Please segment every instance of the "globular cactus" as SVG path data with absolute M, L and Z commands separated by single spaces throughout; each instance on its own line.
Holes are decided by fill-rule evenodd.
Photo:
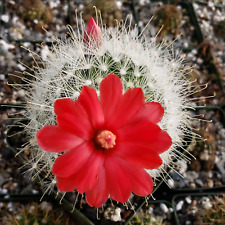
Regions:
M 72 225 L 74 224 L 72 220 L 62 211 L 59 209 L 54 210 L 51 205 L 46 202 L 42 202 L 41 204 L 35 203 L 31 203 L 26 205 L 22 207 L 22 209 L 18 214 L 14 215 L 9 215 L 5 222 L 4 223 L 7 225 L 59 225 Z
M 225 194 L 223 194 L 222 197 L 216 197 L 216 201 L 213 202 L 211 208 L 202 210 L 198 215 L 196 224 L 201 225 L 205 224 L 212 225 L 220 225 L 225 224 Z
M 134 216 L 132 220 L 130 221 L 128 225 L 165 225 L 165 223 L 163 223 L 163 219 L 162 219 L 158 217 L 151 217 L 153 216 L 146 213 L 139 213 L 138 215 Z

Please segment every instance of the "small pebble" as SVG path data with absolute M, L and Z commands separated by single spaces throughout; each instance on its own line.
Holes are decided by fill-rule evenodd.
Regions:
M 207 182 L 207 187 L 211 188 L 215 185 L 214 184 L 212 179 L 208 179 Z M 220 186 L 219 184 L 218 186 Z
M 1 15 L 1 20 L 6 23 L 10 22 L 9 21 L 9 15 L 5 14 Z
M 190 52 L 194 55 L 196 55 L 198 53 L 197 49 L 194 49 Z
M 196 184 L 197 184 L 201 187 L 205 186 L 204 185 L 203 181 L 201 179 L 197 179 L 195 180 Z
M 172 179 L 168 179 L 168 181 L 167 181 L 170 188 L 174 188 L 174 180 Z
M 186 177 L 190 182 L 194 182 L 195 180 L 196 179 L 197 179 L 199 175 L 198 174 L 197 172 L 193 171 L 187 171 L 186 173 Z
M 183 200 L 182 200 L 178 202 L 176 206 L 176 210 L 179 211 L 182 209 L 184 202 Z
M 18 67 L 21 71 L 25 71 L 26 69 L 26 67 L 20 64 L 17 65 Z
M 38 194 L 40 192 L 37 190 L 33 189 L 32 192 L 34 194 Z
M 197 200 L 194 199 L 192 202 L 192 206 L 197 206 Z
M 4 199 L 9 199 L 10 197 L 10 195 L 6 195 L 5 194 Z M 7 192 L 8 192 L 8 191 L 7 190 Z
M 3 81 L 5 80 L 5 75 L 4 74 L 0 74 L 0 80 Z
M 202 205 L 204 209 L 208 209 L 212 208 L 212 203 L 211 203 L 209 198 L 207 197 L 203 197 L 201 200 Z
M 193 203 L 192 202 L 191 197 L 189 196 L 185 198 L 186 202 L 189 204 Z
M 167 204 L 161 203 L 160 202 L 160 207 L 164 213 L 168 213 L 169 210 L 167 206 L 165 205 Z
M 193 182 L 191 182 L 189 186 L 190 188 L 195 189 L 196 188 L 196 184 Z

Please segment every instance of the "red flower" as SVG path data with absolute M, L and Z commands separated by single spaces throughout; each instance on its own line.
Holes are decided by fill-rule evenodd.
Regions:
M 84 41 L 87 45 L 89 43 L 93 43 L 93 42 L 97 44 L 98 47 L 101 43 L 101 30 L 99 26 L 98 26 L 92 16 L 91 18 L 90 18 L 85 31 L 84 34 Z
M 163 163 L 159 155 L 170 147 L 172 143 L 169 135 L 156 124 L 161 120 L 164 113 L 162 106 L 158 103 L 153 102 L 145 103 L 145 98 L 141 88 L 132 88 L 122 94 L 122 83 L 120 79 L 117 75 L 111 74 L 104 78 L 100 85 L 100 98 L 98 98 L 95 89 L 91 87 L 84 86 L 77 101 L 68 98 L 55 100 L 54 109 L 57 116 L 57 125 L 51 125 L 43 127 L 37 134 L 37 140 L 40 147 L 47 152 L 67 152 L 57 158 L 53 166 L 52 173 L 56 175 L 58 188 L 60 191 L 69 192 L 77 189 L 79 193 L 86 193 L 86 201 L 91 206 L 99 207 L 106 201 L 109 196 L 113 199 L 123 203 L 127 201 L 132 192 L 140 196 L 147 196 L 152 192 L 153 186 L 153 180 L 144 169 L 154 169 L 159 167 Z

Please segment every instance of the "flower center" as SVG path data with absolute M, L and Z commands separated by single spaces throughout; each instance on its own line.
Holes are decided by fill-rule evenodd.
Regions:
M 115 144 L 116 137 L 112 132 L 107 130 L 102 130 L 104 131 L 101 131 L 97 134 L 96 139 L 97 144 L 101 146 L 100 147 L 107 149 L 112 148 L 114 147 L 116 143 Z

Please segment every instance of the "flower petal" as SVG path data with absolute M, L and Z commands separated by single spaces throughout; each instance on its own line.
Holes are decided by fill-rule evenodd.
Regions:
M 106 122 L 111 120 L 111 119 L 114 115 L 117 109 L 118 104 L 122 96 L 123 86 L 122 88 L 122 83 L 120 79 L 117 75 L 113 74 L 109 74 L 103 79 L 100 85 L 100 99 L 102 107 L 104 112 L 106 124 L 108 123 Z
M 73 113 L 75 110 L 75 101 L 69 98 L 64 98 L 62 99 L 57 99 L 54 104 L 54 111 L 56 115 L 57 115 L 70 112 Z
M 115 154 L 124 159 L 133 165 L 137 167 L 139 167 L 147 169 L 155 169 L 162 165 L 162 161 L 160 157 L 155 151 L 155 149 L 152 150 L 151 147 L 152 146 L 148 147 L 148 145 L 140 145 L 139 143 L 133 142 L 127 142 L 118 143 L 117 148 L 116 150 L 115 148 Z
M 104 167 L 103 167 L 100 172 L 98 176 L 98 178 L 96 184 L 93 189 L 90 190 L 85 193 L 86 201 L 91 207 L 96 207 L 96 208 L 100 207 L 107 201 L 109 194 L 109 192 L 107 188 L 106 175 Z
M 96 93 L 95 89 L 91 87 L 85 86 L 82 89 L 79 97 L 78 100 L 82 105 L 85 109 L 88 115 L 93 127 L 96 128 L 101 127 L 104 123 L 104 116 L 102 108 L 99 100 Z
M 129 123 L 131 123 L 137 121 L 146 120 L 150 121 L 154 123 L 157 123 L 161 121 L 164 114 L 164 109 L 161 105 L 160 103 L 154 102 L 149 102 L 145 104 L 133 118 L 131 122 L 130 120 Z
M 49 125 L 44 127 L 40 130 L 38 132 L 36 135 L 37 141 L 39 146 L 44 150 L 48 152 L 62 152 L 69 149 L 73 148 L 81 144 L 84 140 L 81 138 L 70 132 L 68 132 L 59 128 L 58 126 L 54 125 Z
M 101 170 L 99 175 L 98 180 L 94 188 L 87 192 L 86 193 L 86 199 L 87 203 L 91 206 L 98 207 L 102 206 L 107 199 L 109 194 L 108 189 L 113 189 L 116 186 L 120 186 L 121 190 L 122 189 L 127 186 L 127 182 L 124 187 L 124 182 L 126 182 L 128 178 L 131 185 L 126 194 L 128 197 L 123 198 L 123 200 L 116 200 L 121 198 L 117 197 L 119 196 L 119 191 L 114 197 L 112 192 L 110 192 L 110 194 L 111 198 L 117 201 L 123 202 L 127 201 L 130 195 L 130 190 L 135 194 L 136 194 L 143 197 L 148 195 L 152 193 L 153 187 L 153 183 L 152 179 L 148 173 L 143 169 L 134 167 L 131 165 L 122 160 L 120 162 L 120 160 L 118 161 L 121 167 L 126 173 L 126 181 L 125 180 L 123 183 L 123 178 L 121 183 L 120 184 L 120 180 L 116 180 L 116 174 L 114 177 L 115 181 L 110 188 L 111 183 L 109 183 L 108 178 L 109 180 L 108 175 L 104 170 L 104 169 Z M 119 173 L 121 173 L 121 170 L 117 171 L 114 172 Z M 107 179 L 107 183 L 106 185 L 106 181 Z M 125 191 L 124 189 L 123 192 Z
M 99 172 L 102 168 L 102 167 L 104 160 L 104 153 L 101 151 L 94 151 L 87 161 L 86 162 L 78 172 L 75 179 L 76 187 L 79 193 L 82 193 L 89 190 L 93 188 L 97 181 L 97 178 L 99 174 Z
M 80 116 L 76 114 L 66 113 L 65 113 L 57 116 L 57 123 L 59 127 L 76 135 L 86 140 L 90 140 L 93 136 L 93 128 L 92 128 L 90 123 L 86 120 L 82 120 Z
M 119 103 L 116 111 L 115 114 L 110 120 L 107 125 L 112 129 L 117 129 L 121 127 L 125 124 L 144 106 L 145 102 L 145 100 L 143 92 L 141 88 L 132 88 L 125 92 L 125 93 L 122 97 Z
M 131 193 L 131 185 L 129 177 L 127 174 L 127 169 L 126 162 L 121 159 L 118 157 L 113 156 L 112 154 L 108 154 L 105 158 L 105 166 L 107 181 L 107 187 L 109 191 L 110 196 L 113 200 L 118 201 L 122 203 L 125 203 L 128 199 Z
M 76 177 L 76 174 L 71 175 L 73 176 L 68 177 L 64 178 L 66 177 L 62 177 L 56 176 L 57 183 L 57 187 L 59 191 L 64 192 L 71 192 L 75 190 L 76 189 L 76 185 L 74 181 Z
M 132 187 L 132 192 L 137 195 L 139 196 L 143 196 L 143 197 L 147 196 L 152 193 L 153 189 L 153 182 L 151 177 L 144 169 L 132 167 L 133 166 L 129 166 L 128 169 L 127 173 L 129 174 L 130 179 Z
M 68 177 L 78 172 L 78 170 L 80 170 L 91 155 L 95 151 L 93 148 L 92 144 L 88 142 L 83 142 L 82 144 L 72 149 L 66 153 L 58 157 L 55 161 L 53 166 L 52 173 L 60 177 Z
M 91 17 L 88 22 L 86 29 L 84 33 L 84 43 L 89 44 L 87 43 L 92 43 L 93 41 L 98 45 L 102 44 L 101 43 L 101 38 L 102 40 L 101 34 L 101 30 L 99 26 L 98 26 L 93 18 L 94 17 Z
M 93 134 L 93 130 L 87 114 L 85 110 L 81 104 L 78 100 L 74 102 L 72 99 L 68 99 L 66 98 L 64 99 L 59 99 L 55 101 L 54 108 L 55 112 L 57 115 L 57 123 L 59 127 L 65 130 L 73 133 L 80 137 L 81 137 L 87 140 L 91 138 Z
M 137 143 L 142 146 L 146 146 L 151 149 L 154 153 L 160 154 L 165 151 L 172 145 L 172 141 L 170 136 L 158 126 L 158 125 L 148 121 L 142 121 L 138 123 L 133 123 L 125 126 L 117 131 L 118 143 L 126 142 L 130 142 L 130 144 L 135 143 Z
M 98 179 L 98 176 L 103 164 L 104 160 L 103 153 L 99 152 L 94 152 L 78 172 L 68 177 L 55 176 L 57 177 L 57 186 L 60 191 L 72 191 L 76 189 L 77 189 L 80 194 L 90 190 L 95 186 Z

